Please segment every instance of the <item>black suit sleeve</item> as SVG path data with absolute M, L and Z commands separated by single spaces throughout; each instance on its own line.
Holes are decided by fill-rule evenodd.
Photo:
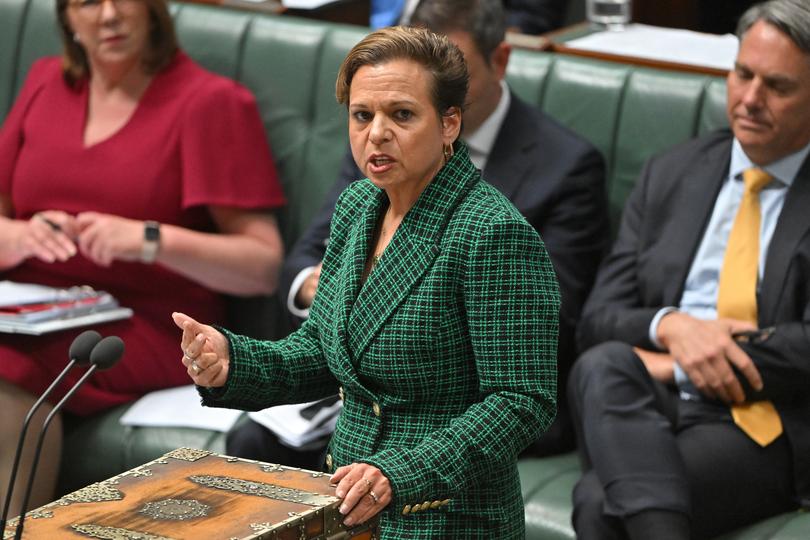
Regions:
M 766 340 L 741 344 L 742 349 L 752 358 L 762 377 L 764 385 L 762 392 L 754 393 L 747 385 L 745 377 L 738 373 L 738 377 L 746 389 L 746 393 L 749 398 L 759 398 L 781 400 L 806 399 L 807 391 L 810 386 L 810 322 L 795 321 L 775 325 L 773 333 Z M 810 321 L 810 305 L 807 305 L 804 316 L 804 321 Z
M 586 151 L 573 161 L 571 168 L 560 182 L 551 202 L 541 216 L 542 222 L 535 225 L 540 232 L 552 260 L 558 279 L 563 300 L 560 318 L 560 341 L 559 359 L 562 366 L 561 373 L 567 373 L 567 363 L 572 363 L 575 356 L 575 328 L 588 294 L 593 284 L 599 263 L 609 247 L 610 231 L 605 183 L 605 167 L 603 158 L 595 148 L 588 146 Z
M 649 327 L 655 315 L 663 306 L 650 307 L 644 305 L 640 288 L 639 271 L 640 238 L 644 222 L 645 198 L 651 175 L 652 164 L 648 163 L 644 168 L 625 205 L 618 234 L 610 254 L 599 269 L 593 289 L 585 305 L 577 330 L 577 340 L 580 351 L 606 341 L 615 340 L 648 349 L 655 349 L 649 338 Z
M 330 231 L 330 225 L 336 202 L 339 196 L 350 183 L 364 176 L 357 167 L 349 149 L 344 157 L 337 180 L 329 192 L 322 206 L 302 236 L 297 240 L 284 263 L 281 274 L 280 289 L 280 299 L 284 307 L 284 311 L 288 313 L 293 323 L 297 327 L 302 321 L 287 310 L 287 302 L 291 286 L 297 275 L 305 268 L 315 266 L 321 262 L 325 253 Z

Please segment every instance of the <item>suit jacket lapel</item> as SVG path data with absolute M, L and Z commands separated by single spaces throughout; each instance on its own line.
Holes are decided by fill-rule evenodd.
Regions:
M 384 192 L 378 191 L 369 202 L 366 208 L 360 213 L 359 218 L 350 230 L 344 250 L 344 255 L 343 269 L 341 273 L 340 294 L 336 313 L 338 329 L 339 342 L 345 356 L 348 360 L 346 367 L 354 376 L 354 372 L 351 366 L 353 362 L 348 340 L 348 334 L 349 319 L 356 299 L 360 290 L 361 278 L 370 244 L 380 212 L 385 200 Z
M 508 199 L 513 200 L 516 192 L 531 168 L 533 160 L 527 158 L 534 152 L 542 151 L 539 147 L 540 142 L 537 133 L 537 128 L 531 121 L 532 116 L 523 111 L 524 106 L 515 95 L 511 94 L 510 105 L 487 161 L 483 175 L 484 179 L 496 186 Z
M 682 294 L 687 276 L 713 210 L 717 195 L 728 174 L 729 160 L 732 139 L 728 139 L 706 151 L 685 174 L 690 176 L 675 179 L 681 188 L 680 203 L 670 205 L 673 214 L 669 221 L 677 225 L 667 243 L 669 252 L 684 264 L 673 265 L 679 270 L 677 275 L 665 280 L 663 294 L 663 305 L 677 305 Z
M 375 269 L 369 275 L 355 302 L 348 319 L 349 345 L 355 359 L 361 357 L 371 340 L 381 329 L 389 317 L 409 294 L 413 287 L 431 265 L 440 251 L 439 244 L 446 225 L 454 209 L 470 188 L 480 177 L 468 157 L 467 148 L 459 143 L 456 154 L 424 191 L 405 217 Z M 365 252 L 362 256 L 364 262 L 368 252 L 368 247 L 373 231 L 373 227 L 365 242 Z M 355 261 L 362 254 L 356 252 Z
M 806 216 L 810 203 L 810 157 L 804 163 L 788 192 L 768 249 L 761 287 L 758 298 L 759 306 L 759 320 L 767 325 L 774 321 L 776 308 L 780 305 L 780 297 L 784 290 L 788 269 L 799 242 L 807 233 L 810 223 Z

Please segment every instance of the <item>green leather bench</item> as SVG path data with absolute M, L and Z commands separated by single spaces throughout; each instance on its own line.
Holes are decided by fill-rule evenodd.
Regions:
M 290 203 L 281 216 L 284 238 L 289 246 L 308 224 L 335 177 L 346 143 L 345 111 L 334 102 L 334 82 L 340 61 L 365 32 L 360 28 L 190 4 L 173 4 L 172 8 L 181 45 L 192 57 L 206 67 L 242 82 L 255 94 Z M 518 50 L 513 53 L 507 77 L 515 92 L 592 141 L 606 155 L 611 213 L 615 225 L 625 199 L 646 158 L 690 137 L 725 125 L 725 81 L 719 78 L 662 71 L 550 54 Z M 224 452 L 224 434 L 198 429 L 124 427 L 117 422 L 128 406 L 122 406 L 92 418 L 68 420 L 60 489 L 71 490 L 114 475 L 159 456 L 175 447 L 188 446 Z M 58 53 L 59 45 L 53 15 L 53 0 L 0 0 L 0 121 L 5 116 L 32 62 L 40 56 Z M 576 457 L 571 454 L 551 458 L 522 460 L 519 465 L 526 508 L 527 538 L 549 540 L 575 538 L 570 523 L 570 493 L 579 471 Z M 234 314 L 252 314 L 233 319 L 232 325 L 249 334 L 266 337 L 283 334 L 280 302 L 264 299 L 237 302 Z M 810 538 L 810 516 L 800 512 L 776 517 L 725 537 L 730 540 Z

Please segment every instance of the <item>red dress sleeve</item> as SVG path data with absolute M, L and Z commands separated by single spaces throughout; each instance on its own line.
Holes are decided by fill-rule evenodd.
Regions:
M 246 208 L 277 208 L 286 203 L 254 98 L 248 90 L 234 82 L 220 77 L 212 77 L 198 90 L 184 112 L 181 130 L 181 153 L 183 196 L 183 206 L 187 208 L 199 205 L 207 205 Z
M 59 60 L 51 57 L 40 59 L 34 63 L 18 96 L 12 108 L 0 127 L 0 193 L 7 195 L 11 194 L 11 183 L 18 156 L 24 142 L 23 131 L 23 125 L 27 112 L 37 96 L 49 78 L 54 76 L 54 70 L 59 71 Z

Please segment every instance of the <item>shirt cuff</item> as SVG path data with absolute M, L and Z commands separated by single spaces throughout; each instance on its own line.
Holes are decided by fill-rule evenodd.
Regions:
M 680 388 L 690 381 L 687 375 L 680 365 L 676 361 L 673 368 L 674 372 L 674 378 L 676 385 Z
M 657 329 L 660 322 L 663 317 L 671 312 L 678 311 L 676 307 L 665 307 L 659 310 L 653 318 L 649 326 L 648 335 L 650 341 L 654 346 L 660 350 L 663 350 L 664 348 L 657 338 Z
M 300 308 L 296 306 L 295 299 L 304 282 L 316 268 L 316 266 L 309 266 L 301 270 L 296 276 L 292 283 L 288 294 L 287 303 L 287 307 L 291 314 L 302 319 L 308 319 L 310 310 L 308 308 Z

